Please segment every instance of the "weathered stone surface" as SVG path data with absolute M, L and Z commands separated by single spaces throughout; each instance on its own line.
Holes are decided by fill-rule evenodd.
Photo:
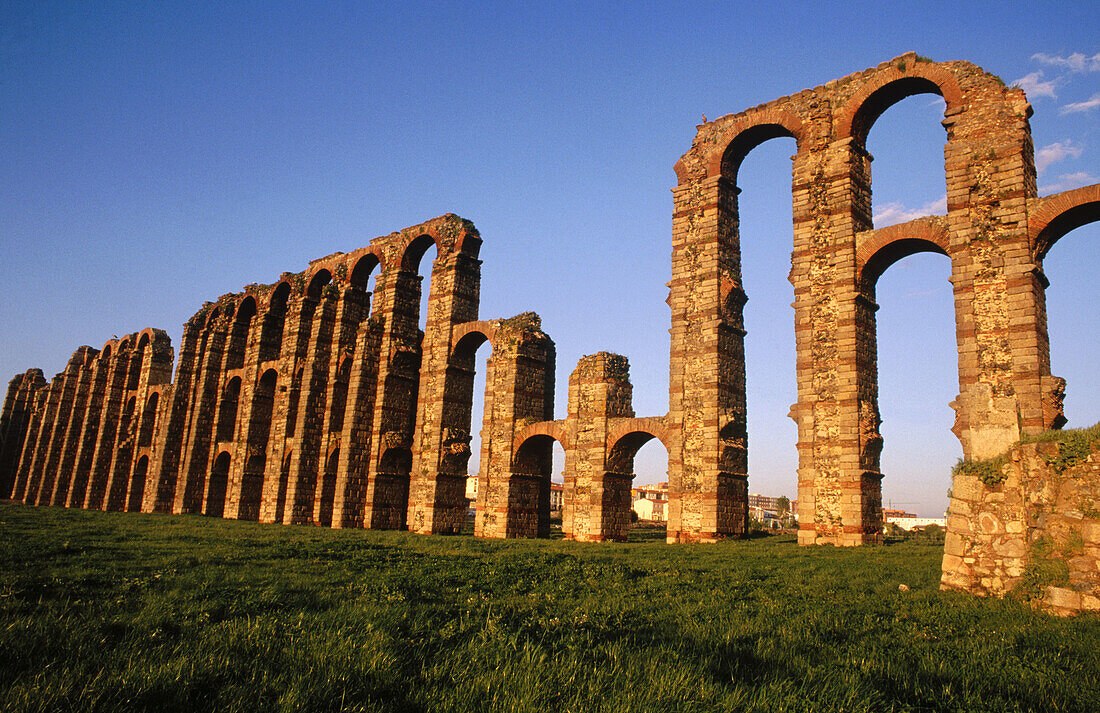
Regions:
M 669 450 L 669 542 L 708 542 L 744 534 L 747 524 L 747 453 L 742 272 L 737 178 L 745 155 L 771 137 L 793 137 L 791 267 L 799 401 L 789 411 L 798 428 L 799 543 L 853 545 L 882 541 L 882 520 L 875 286 L 884 269 L 912 253 L 931 250 L 950 257 L 955 296 L 959 383 L 954 430 L 968 459 L 998 454 L 1023 435 L 1061 426 L 1065 382 L 1050 373 L 1041 260 L 1063 233 L 1100 216 L 1100 184 L 1039 199 L 1025 93 L 967 62 L 933 62 L 910 52 L 888 62 L 699 126 L 691 147 L 677 163 L 673 201 L 669 408 L 665 415 L 639 418 L 632 412 L 627 358 L 602 352 L 582 359 L 570 379 L 569 416 L 553 421 L 554 347 L 535 315 L 480 321 L 480 235 L 469 222 L 450 214 L 311 262 L 307 270 L 206 303 L 186 324 L 173 380 L 172 349 L 162 331 L 146 330 L 94 349 L 83 346 L 49 384 L 35 369 L 11 381 L 0 425 L 0 494 L 36 504 L 205 514 L 273 522 L 454 533 L 465 524 L 474 357 L 481 343 L 491 344 L 475 531 L 486 538 L 547 535 L 550 449 L 556 440 L 567 452 L 562 527 L 569 538 L 595 540 L 625 538 L 634 453 L 648 439 L 658 438 Z M 1032 542 L 1036 531 L 1098 543 L 1091 514 L 1100 490 L 1035 475 L 1033 454 L 1005 465 L 1006 481 L 991 489 L 972 476 L 955 477 L 944 585 L 1000 593 L 1017 577 L 1020 542 Z M 947 215 L 873 229 L 868 133 L 884 109 L 917 92 L 945 98 Z M 419 329 L 422 257 L 435 246 L 425 328 Z M 1058 447 L 1043 443 L 1033 452 L 1048 455 Z
M 953 515 L 949 518 L 940 586 L 987 595 L 1000 595 L 1015 589 L 1032 569 L 1035 577 L 1055 578 L 1039 584 L 1047 585 L 1041 605 L 1058 614 L 1071 614 L 1092 608 L 1100 590 L 1100 548 L 1094 544 L 1100 535 L 1100 521 L 1090 499 L 1100 480 L 1100 463 L 1093 458 L 1060 467 L 1061 445 L 1055 442 L 1020 444 L 1009 451 L 1003 484 L 980 486 L 953 489 L 952 513 L 959 511 L 960 492 L 968 496 L 967 508 L 981 513 L 976 520 Z M 982 573 L 1001 572 L 998 577 L 982 577 Z M 992 524 L 1004 522 L 1004 533 Z

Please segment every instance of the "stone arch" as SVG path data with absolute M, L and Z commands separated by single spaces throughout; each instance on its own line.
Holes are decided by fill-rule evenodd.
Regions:
M 372 250 L 365 253 L 356 260 L 348 276 L 349 284 L 354 288 L 362 290 L 367 290 L 370 279 L 375 271 L 382 263 L 382 258 L 376 251 Z
M 215 459 L 212 466 L 208 488 L 205 515 L 213 517 L 223 517 L 224 513 L 231 458 L 230 452 L 222 450 Z
M 142 413 L 141 422 L 141 428 L 138 439 L 138 448 L 148 447 L 152 445 L 159 405 L 159 392 L 153 392 L 148 397 Z
M 234 376 L 226 385 L 223 391 L 222 398 L 219 408 L 219 414 L 215 438 L 215 442 L 227 442 L 235 440 L 236 419 L 242 382 L 240 376 Z
M 795 139 L 798 152 L 803 150 L 803 123 L 799 117 L 787 111 L 771 108 L 745 117 L 724 133 L 718 141 L 719 150 L 714 150 L 709 157 L 707 168 L 707 177 L 722 176 L 736 183 L 736 179 L 741 163 L 752 150 L 766 141 L 774 138 L 787 137 Z
M 937 94 L 943 97 L 947 105 L 945 115 L 955 114 L 965 107 L 965 97 L 954 73 L 941 65 L 930 61 L 922 61 L 915 55 L 904 55 L 882 69 L 874 70 L 874 77 L 862 85 L 837 111 L 835 123 L 835 135 L 838 140 L 853 138 L 862 147 L 873 124 L 885 111 L 898 102 L 910 96 L 927 93 Z
M 442 254 L 443 250 L 434 236 L 428 233 L 422 233 L 407 242 L 402 249 L 399 264 L 403 270 L 411 272 L 418 272 L 423 257 L 432 246 L 436 246 L 438 254 Z
M 565 442 L 551 433 L 537 432 L 527 432 L 521 439 L 517 437 L 518 444 L 514 452 L 512 470 L 513 474 L 544 477 L 549 480 L 551 476 L 551 466 L 552 446 L 555 441 L 565 448 Z
M 305 293 L 306 297 L 312 300 L 321 300 L 324 287 L 331 283 L 332 279 L 332 273 L 326 268 L 321 268 L 314 271 L 310 276 L 307 282 L 307 287 Z
M 950 257 L 949 234 L 942 218 L 929 217 L 870 231 L 859 244 L 856 255 L 856 269 L 857 281 L 865 295 L 873 297 L 875 284 L 886 269 L 896 262 L 910 255 L 925 252 L 934 252 Z
M 531 424 L 521 429 L 513 439 L 513 452 L 518 455 L 523 445 L 535 436 L 546 436 L 558 442 L 564 448 L 568 448 L 569 441 L 569 429 L 566 421 L 544 421 Z
M 258 360 L 262 362 L 277 359 L 281 350 L 284 326 L 288 300 L 292 290 L 290 283 L 284 280 L 279 283 L 268 298 L 261 331 Z
M 456 326 L 452 332 L 452 356 L 462 349 L 471 349 L 475 351 L 487 341 L 492 345 L 496 336 L 496 327 L 492 322 L 486 321 L 463 322 Z
M 247 349 L 248 337 L 252 321 L 257 312 L 256 299 L 249 294 L 240 303 L 235 312 L 226 349 L 226 369 L 237 369 L 243 367 Z
M 138 460 L 134 468 L 129 489 L 128 504 L 126 509 L 130 512 L 141 512 L 148 472 L 149 458 L 147 455 L 142 455 Z
M 1035 260 L 1041 262 L 1054 244 L 1067 233 L 1086 224 L 1100 220 L 1100 183 L 1056 194 L 1042 199 L 1039 208 L 1029 218 L 1029 238 Z
M 285 315 L 287 303 L 290 296 L 293 291 L 293 287 L 288 279 L 284 279 L 277 283 L 267 299 L 265 308 L 269 313 L 273 312 L 280 315 Z
M 612 441 L 609 435 L 609 446 L 607 454 L 606 465 L 608 472 L 620 475 L 633 477 L 633 463 L 634 457 L 642 446 L 654 439 L 662 440 L 648 430 L 632 429 Z
M 204 328 L 207 329 L 212 328 L 220 315 L 220 310 L 218 306 L 215 306 L 208 314 L 204 322 Z

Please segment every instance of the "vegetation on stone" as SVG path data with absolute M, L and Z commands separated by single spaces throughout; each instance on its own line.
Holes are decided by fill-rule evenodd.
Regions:
M 1012 599 L 978 598 L 938 589 L 940 548 L 911 542 L 875 548 L 798 548 L 791 536 L 674 547 L 653 541 L 613 544 L 427 537 L 397 532 L 270 526 L 233 520 L 2 505 L 0 517 L 0 711 L 552 711 L 762 711 L 1095 710 L 1100 696 L 1100 618 L 1049 618 Z

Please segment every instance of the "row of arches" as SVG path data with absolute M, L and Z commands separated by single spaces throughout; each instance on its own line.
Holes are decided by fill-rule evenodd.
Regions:
M 742 259 L 752 251 L 741 244 L 741 167 L 750 154 L 765 142 L 782 138 L 795 141 L 792 178 L 794 239 L 790 275 L 794 300 L 794 374 L 798 397 L 790 413 L 798 428 L 799 500 L 804 530 L 800 541 L 852 544 L 876 540 L 880 531 L 881 479 L 876 287 L 887 268 L 917 253 L 937 253 L 949 257 L 958 343 L 959 396 L 951 400 L 956 412 L 954 429 L 968 458 L 994 455 L 1025 433 L 1061 425 L 1058 378 L 1050 376 L 1044 307 L 1042 257 L 1064 230 L 1096 218 L 1095 186 L 1042 200 L 1035 196 L 1035 171 L 1027 122 L 1030 110 L 1022 91 L 1005 87 L 968 63 L 937 64 L 909 54 L 879 67 L 703 126 L 692 150 L 679 161 L 674 244 L 718 243 L 717 263 L 701 266 L 688 260 L 684 247 L 673 250 L 673 330 L 690 317 L 680 306 L 704 302 L 708 279 L 716 278 L 722 290 L 715 310 L 722 321 L 717 338 L 688 328 L 673 346 L 672 401 L 686 391 L 685 429 L 710 429 L 718 450 L 726 440 L 718 432 L 745 422 L 744 333 Z M 899 101 L 922 93 L 943 97 L 945 217 L 931 216 L 884 228 L 874 229 L 868 139 L 877 120 Z M 701 369 L 706 358 L 718 360 L 719 384 L 698 388 L 686 376 Z M 707 469 L 705 449 L 684 454 L 685 470 Z M 715 425 L 701 416 L 716 400 L 725 412 Z M 699 215 L 717 209 L 717 221 L 700 221 Z M 817 111 L 823 98 L 832 109 L 828 117 Z M 1011 330 L 1000 315 L 1015 314 Z
M 161 389 L 171 375 L 171 348 L 163 331 L 146 330 L 120 339 L 109 340 L 99 351 L 86 346 L 76 350 L 63 373 L 57 375 L 49 385 L 42 384 L 35 395 L 11 487 L 6 494 L 29 503 L 114 510 L 141 509 L 150 452 L 153 448 L 159 414 Z

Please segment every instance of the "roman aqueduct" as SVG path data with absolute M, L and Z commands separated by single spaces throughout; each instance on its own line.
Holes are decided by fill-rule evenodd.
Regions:
M 875 281 L 892 262 L 928 250 L 950 257 L 957 327 L 959 389 L 954 430 L 968 459 L 999 455 L 1022 436 L 1062 426 L 1063 380 L 1050 374 L 1042 259 L 1062 234 L 1100 217 L 1100 184 L 1039 198 L 1026 95 L 966 61 L 934 62 L 910 53 L 867 70 L 699 126 L 691 148 L 675 165 L 669 409 L 663 416 L 635 417 L 626 358 L 603 352 L 582 358 L 569 380 L 567 418 L 553 420 L 555 351 L 536 314 L 484 321 L 478 315 L 481 237 L 471 223 L 449 214 L 310 263 L 307 270 L 209 302 L 186 323 L 173 379 L 173 350 L 164 332 L 151 329 L 75 351 L 64 372 L 47 383 L 38 369 L 13 379 L 3 410 L 0 495 L 35 504 L 217 516 L 337 527 L 406 528 L 419 533 L 457 533 L 465 519 L 475 349 L 490 343 L 475 532 L 486 538 L 548 535 L 551 447 L 556 440 L 566 453 L 562 528 L 577 541 L 626 538 L 634 454 L 648 439 L 659 438 L 669 451 L 669 542 L 709 542 L 746 532 L 747 458 L 742 286 L 738 226 L 738 170 L 747 153 L 770 138 L 793 137 L 793 282 L 798 394 L 790 415 L 797 422 L 799 543 L 857 545 L 882 540 L 876 357 Z M 945 100 L 947 213 L 873 230 L 868 132 L 882 112 L 901 99 L 925 92 Z M 435 244 L 426 328 L 418 329 L 421 257 Z

